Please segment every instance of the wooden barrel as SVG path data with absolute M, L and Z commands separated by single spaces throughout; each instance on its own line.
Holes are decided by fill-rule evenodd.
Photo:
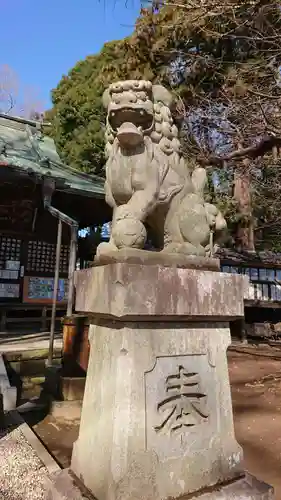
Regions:
M 82 376 L 87 371 L 89 355 L 89 343 L 88 339 L 89 321 L 87 316 L 80 314 L 75 314 L 70 317 L 66 317 L 64 320 L 63 333 L 63 372 L 65 376 Z
M 63 375 L 73 375 L 76 371 L 75 348 L 78 331 L 77 326 L 77 320 L 74 316 L 64 318 L 63 325 L 63 348 L 62 357 Z
M 77 323 L 74 317 L 68 317 L 64 319 L 63 326 L 63 356 L 69 356 L 73 355 L 74 351 L 74 343 L 77 332 Z
M 85 317 L 83 323 L 83 325 L 81 335 L 81 339 L 80 350 L 78 359 L 78 363 L 81 368 L 86 372 L 87 372 L 89 357 L 90 351 L 89 336 L 88 338 L 89 332 L 89 318 Z

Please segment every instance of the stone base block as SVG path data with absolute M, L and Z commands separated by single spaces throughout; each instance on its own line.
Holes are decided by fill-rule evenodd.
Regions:
M 229 484 L 219 488 L 215 488 L 208 492 L 203 493 L 200 495 L 197 494 L 193 497 L 187 497 L 191 499 L 198 500 L 273 500 L 274 496 L 274 491 L 272 487 L 265 483 L 260 481 L 253 476 L 248 473 L 246 473 L 244 477 Z
M 207 500 L 273 499 L 272 489 L 248 475 L 244 477 L 243 452 L 235 438 L 226 351 L 230 343 L 229 321 L 243 317 L 246 292 L 249 281 L 241 276 L 201 270 L 126 263 L 116 263 L 81 271 L 76 274 L 76 310 L 92 314 L 89 336 L 91 346 L 79 435 L 73 449 L 71 470 L 97 500 L 183 500 L 199 498 Z
M 5 387 L 2 391 L 3 403 L 4 411 L 7 412 L 14 410 L 16 408 L 17 396 L 17 388 L 15 387 Z
M 3 408 L 4 412 L 8 412 L 16 408 L 17 396 L 17 388 L 10 385 L 9 377 L 8 377 L 4 361 L 2 355 L 0 355 L 0 392 L 2 396 L 2 400 Z
M 195 493 L 194 497 L 180 497 L 179 500 L 195 499 L 202 500 L 273 500 L 274 496 L 273 488 L 267 484 L 258 480 L 247 472 L 244 477 L 224 486 L 220 487 L 214 488 L 201 494 Z M 93 499 L 90 493 L 82 487 L 67 468 L 53 475 L 48 482 L 46 500 L 89 500 Z
M 76 288 L 76 312 L 91 314 L 96 318 L 113 317 L 118 320 L 157 321 L 183 320 L 200 321 L 208 320 L 231 321 L 244 317 L 244 298 L 248 297 L 249 289 L 249 278 L 245 276 L 194 269 L 176 268 L 169 268 L 158 265 L 144 265 L 117 263 L 85 269 L 77 272 L 75 276 Z
M 217 484 L 240 477 L 244 470 L 241 449 L 234 437 L 231 401 L 226 354 L 226 350 L 230 342 L 230 332 L 226 323 L 143 323 L 100 320 L 97 324 L 90 324 L 90 334 L 91 350 L 84 397 L 79 436 L 73 448 L 71 469 L 95 497 L 102 500 L 120 499 L 125 500 L 135 499 L 160 500 L 180 497 Z
M 63 400 L 66 401 L 82 401 L 83 399 L 85 387 L 86 378 L 84 377 L 62 377 L 62 388 Z
M 100 266 L 119 263 L 126 264 L 148 265 L 152 266 L 159 265 L 166 268 L 184 268 L 201 270 L 220 271 L 220 263 L 219 259 L 188 255 L 177 253 L 166 253 L 165 251 L 157 252 L 135 249 L 137 248 L 124 248 L 117 251 L 119 252 L 113 251 L 95 257 L 94 266 Z

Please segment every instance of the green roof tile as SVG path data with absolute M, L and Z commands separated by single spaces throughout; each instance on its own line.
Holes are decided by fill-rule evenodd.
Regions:
M 104 197 L 104 180 L 98 176 L 85 174 L 78 171 L 63 163 L 58 154 L 55 147 L 54 141 L 49 137 L 42 135 L 39 123 L 15 117 L 0 114 L 0 163 L 6 164 L 12 168 L 30 173 L 33 173 L 39 177 L 50 176 L 57 182 L 57 189 L 91 197 Z

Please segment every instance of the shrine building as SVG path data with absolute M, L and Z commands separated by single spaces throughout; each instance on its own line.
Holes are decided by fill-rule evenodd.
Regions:
M 111 212 L 104 199 L 104 180 L 96 176 L 84 174 L 75 170 L 62 162 L 56 151 L 53 140 L 42 133 L 42 126 L 38 122 L 0 114 L 0 297 L 0 332 L 24 330 L 32 326 L 35 331 L 49 331 L 56 266 L 57 261 L 57 296 L 56 319 L 72 311 L 73 301 L 73 277 L 77 259 L 77 245 L 79 229 L 100 224 L 111 219 Z

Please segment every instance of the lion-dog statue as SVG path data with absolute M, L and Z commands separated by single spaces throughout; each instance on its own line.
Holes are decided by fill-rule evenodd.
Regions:
M 106 178 L 105 187 L 106 201 L 113 209 L 113 216 L 110 241 L 99 245 L 97 252 L 97 257 L 113 251 L 125 248 L 143 248 L 147 238 L 147 228 L 151 228 L 159 249 L 166 253 L 182 253 L 187 255 L 210 256 L 213 238 L 227 227 L 222 215 L 215 206 L 204 201 L 204 190 L 207 180 L 205 168 L 196 167 L 191 172 L 186 161 L 181 154 L 177 128 L 171 115 L 172 96 L 169 91 L 160 85 L 152 85 L 150 81 L 138 80 L 115 82 L 104 92 L 103 103 L 107 110 L 106 137 Z

